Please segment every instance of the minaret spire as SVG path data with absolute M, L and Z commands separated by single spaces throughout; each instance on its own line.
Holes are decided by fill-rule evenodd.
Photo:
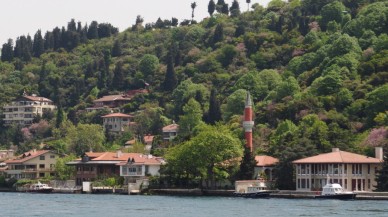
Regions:
M 251 153 L 253 150 L 253 144 L 252 133 L 252 129 L 254 125 L 253 116 L 252 102 L 251 97 L 249 91 L 247 91 L 246 99 L 245 102 L 244 117 L 243 126 L 245 133 L 246 143 L 246 147 L 250 149 Z

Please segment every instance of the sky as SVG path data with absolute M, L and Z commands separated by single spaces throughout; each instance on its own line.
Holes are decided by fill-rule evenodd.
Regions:
M 63 26 L 67 27 L 67 23 L 73 18 L 76 22 L 80 21 L 82 25 L 89 24 L 94 20 L 100 23 L 109 23 L 118 28 L 121 32 L 133 25 L 138 14 L 144 18 L 145 23 L 155 22 L 159 17 L 162 19 L 170 19 L 175 16 L 180 22 L 186 19 L 191 19 L 191 3 L 195 1 L 197 5 L 194 19 L 199 21 L 208 16 L 207 7 L 209 0 L 108 0 L 11 0 L 0 0 L 0 46 L 5 43 L 10 37 L 14 42 L 18 36 L 31 34 L 32 39 L 37 30 L 41 29 L 43 37 L 46 31 L 52 31 L 57 25 L 60 29 Z M 251 0 L 251 4 L 258 3 L 265 6 L 271 0 Z M 248 9 L 245 0 L 239 0 L 241 11 Z M 233 0 L 224 0 L 230 6 Z

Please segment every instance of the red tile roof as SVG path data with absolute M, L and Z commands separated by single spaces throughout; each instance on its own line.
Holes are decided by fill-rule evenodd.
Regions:
M 102 98 L 92 101 L 95 102 L 106 102 L 119 100 L 124 101 L 130 101 L 132 98 L 125 95 L 109 95 L 107 96 L 103 96 Z
M 30 151 L 18 156 L 16 159 L 10 160 L 5 161 L 5 163 L 10 164 L 14 164 L 21 163 L 25 162 L 29 160 L 37 157 L 48 152 L 51 152 L 48 150 L 39 150 L 35 151 Z
M 150 135 L 146 135 L 145 137 L 144 135 L 144 142 L 147 144 L 154 142 L 153 141 L 154 136 Z M 133 140 L 128 140 L 128 141 L 124 143 L 127 145 L 132 145 L 136 143 L 136 139 L 131 139 Z
M 255 160 L 258 162 L 256 166 L 273 166 L 279 162 L 280 161 L 276 158 L 270 156 L 264 155 L 257 155 L 259 156 L 255 156 Z
M 53 102 L 49 99 L 44 97 L 36 96 L 29 96 L 26 95 L 22 96 L 26 99 L 27 99 L 31 101 L 47 102 Z
M 148 164 L 146 165 L 157 164 L 157 165 L 161 164 L 160 158 L 154 156 L 141 154 L 139 153 L 122 153 L 118 156 L 116 152 L 101 152 L 97 153 L 93 152 L 84 153 L 91 158 L 89 162 L 98 161 L 117 161 L 117 163 L 127 163 L 128 159 L 134 159 L 135 163 L 138 164 Z M 81 160 L 80 158 L 79 161 Z
M 321 154 L 314 156 L 294 161 L 293 162 L 294 164 L 313 163 L 381 163 L 382 161 L 376 158 L 366 156 L 348 152 L 342 151 L 335 151 L 329 153 Z
M 165 132 L 177 131 L 179 127 L 179 125 L 174 123 L 175 124 L 166 125 L 168 126 L 163 127 L 162 131 Z
M 111 114 L 110 114 L 102 116 L 102 118 L 116 117 L 127 118 L 131 118 L 134 116 L 130 115 L 129 115 L 121 113 L 113 113 Z

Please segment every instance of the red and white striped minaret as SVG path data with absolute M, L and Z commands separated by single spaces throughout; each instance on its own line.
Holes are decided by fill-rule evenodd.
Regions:
M 252 129 L 254 125 L 253 116 L 252 102 L 249 91 L 247 94 L 245 103 L 244 116 L 243 127 L 245 131 L 246 145 L 246 147 L 250 149 L 250 150 L 252 154 L 253 148 L 252 133 Z

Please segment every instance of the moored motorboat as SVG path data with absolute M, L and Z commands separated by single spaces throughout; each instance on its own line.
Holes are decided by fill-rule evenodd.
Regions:
M 334 183 L 335 184 L 329 183 L 324 186 L 322 191 L 320 195 L 315 196 L 315 198 L 320 199 L 334 199 L 349 200 L 353 200 L 355 199 L 357 194 L 353 192 L 344 191 L 344 190 L 340 184 Z
M 271 191 L 268 190 L 266 185 L 264 181 L 262 180 L 254 180 L 248 185 L 243 185 L 239 184 L 243 187 L 239 187 L 237 186 L 239 182 L 251 182 L 249 181 L 237 181 L 236 184 L 236 191 L 234 192 L 234 196 L 240 197 L 251 198 L 266 198 L 270 197 Z
M 39 182 L 38 183 L 32 184 L 28 190 L 28 192 L 41 193 L 51 193 L 53 190 L 54 189 L 46 184 L 43 184 Z

